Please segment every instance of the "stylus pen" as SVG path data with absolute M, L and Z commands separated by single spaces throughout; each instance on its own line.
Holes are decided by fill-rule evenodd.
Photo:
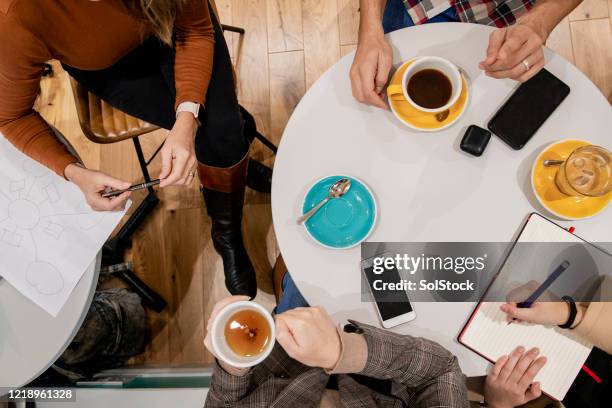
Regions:
M 530 308 L 533 304 L 552 284 L 570 265 L 569 261 L 565 260 L 557 267 L 537 289 L 524 301 L 517 304 L 517 308 Z M 513 318 L 508 324 L 508 325 L 517 319 Z
M 157 179 L 146 183 L 142 183 L 130 186 L 128 189 L 122 190 L 115 190 L 107 192 L 102 194 L 102 197 L 107 198 L 116 196 L 121 194 L 127 191 L 135 191 L 151 187 L 152 186 L 160 184 L 161 180 Z

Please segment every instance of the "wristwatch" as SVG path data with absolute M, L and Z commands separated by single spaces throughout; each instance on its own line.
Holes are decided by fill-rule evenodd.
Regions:
M 558 327 L 565 329 L 571 329 L 574 324 L 577 313 L 577 308 L 575 302 L 573 298 L 569 296 L 563 296 L 562 299 L 564 301 L 569 305 L 570 311 L 567 321 L 563 324 L 562 325 L 558 325 Z
M 182 112 L 189 112 L 193 114 L 195 119 L 198 124 L 199 125 L 200 125 L 199 118 L 198 119 L 200 107 L 201 106 L 199 103 L 191 102 L 183 102 L 178 105 L 178 106 L 176 110 L 176 115 L 178 118 L 178 114 Z

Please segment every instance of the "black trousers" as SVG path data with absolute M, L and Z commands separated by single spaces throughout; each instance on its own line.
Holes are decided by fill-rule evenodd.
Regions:
M 119 110 L 145 121 L 166 129 L 171 129 L 175 121 L 175 112 L 174 108 L 176 92 L 174 78 L 174 64 L 175 50 L 152 37 L 114 65 L 104 70 L 94 71 L 81 70 L 66 65 L 62 66 L 71 76 L 88 90 Z M 198 161 L 208 166 L 221 167 L 230 167 L 239 162 L 247 153 L 250 143 L 244 132 L 244 121 L 235 90 L 232 65 L 228 49 L 219 23 L 211 9 L 211 16 L 215 30 L 215 40 L 212 77 L 207 91 L 204 109 L 200 110 L 199 118 L 202 124 L 197 133 L 195 143 L 195 150 Z

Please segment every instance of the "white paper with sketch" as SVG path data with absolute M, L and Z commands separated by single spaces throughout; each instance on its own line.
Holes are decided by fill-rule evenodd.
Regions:
M 92 212 L 78 188 L 17 150 L 0 133 L 0 275 L 21 293 L 53 316 L 57 315 L 90 264 L 125 212 L 107 213 Z
M 461 342 L 493 362 L 503 355 L 509 354 L 516 346 L 523 346 L 527 349 L 538 346 L 541 354 L 547 358 L 547 362 L 537 376 L 535 380 L 540 382 L 542 391 L 554 398 L 559 400 L 563 399 L 582 367 L 592 349 L 593 345 L 579 336 L 574 332 L 556 327 L 522 324 L 507 324 L 506 315 L 499 308 L 502 302 L 487 302 L 479 304 L 479 308 L 460 338 Z M 532 215 L 517 242 L 582 242 L 579 238 L 538 215 Z M 504 275 L 502 270 L 499 275 Z

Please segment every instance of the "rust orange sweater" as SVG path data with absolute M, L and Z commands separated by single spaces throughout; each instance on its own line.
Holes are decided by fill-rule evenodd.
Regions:
M 48 125 L 33 108 L 38 89 L 44 62 L 55 59 L 82 70 L 100 70 L 111 66 L 134 49 L 151 35 L 142 22 L 131 16 L 121 0 L 0 0 L 0 132 L 21 151 L 63 176 L 65 166 L 77 161 L 56 138 Z M 190 0 L 175 21 L 176 53 L 175 64 L 176 104 L 186 101 L 204 103 L 204 97 L 211 76 L 214 44 L 214 33 L 207 5 L 207 0 Z

